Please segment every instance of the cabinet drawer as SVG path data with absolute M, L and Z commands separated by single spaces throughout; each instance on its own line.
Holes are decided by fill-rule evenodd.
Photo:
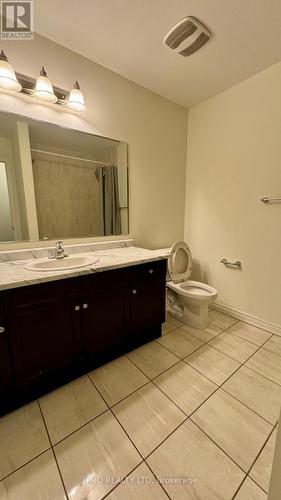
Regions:
M 97 272 L 91 275 L 87 275 L 81 278 L 81 287 L 84 294 L 95 292 L 100 292 L 112 290 L 116 290 L 121 288 L 128 287 L 129 283 L 129 268 L 123 268 L 121 269 L 109 270 L 105 271 Z
M 133 286 L 137 286 L 141 284 L 147 284 L 151 281 L 156 281 L 154 280 L 162 281 L 166 279 L 166 272 L 167 260 L 161 260 L 139 265 L 133 268 L 131 276 Z
M 62 301 L 67 298 L 74 298 L 78 300 L 84 295 L 92 292 L 118 289 L 128 285 L 129 282 L 127 269 L 112 270 L 100 272 L 74 278 L 70 278 L 44 283 L 16 288 L 3 292 L 4 296 L 6 310 L 9 316 L 19 314 L 46 307 L 55 302 Z
M 67 297 L 74 296 L 79 292 L 79 278 L 71 278 L 52 282 L 26 286 L 9 290 L 3 292 L 4 298 L 5 308 L 9 316 L 15 314 L 19 314 L 27 311 L 44 307 L 44 304 L 48 304 L 62 300 Z

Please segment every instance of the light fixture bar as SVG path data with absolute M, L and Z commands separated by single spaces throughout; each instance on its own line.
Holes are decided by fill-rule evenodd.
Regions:
M 22 87 L 22 92 L 30 95 L 35 92 L 34 91 L 36 82 L 36 79 L 16 72 L 17 80 L 21 83 Z M 66 100 L 67 96 L 68 96 L 69 92 L 53 85 L 53 88 L 54 92 L 58 99 L 58 101 L 62 101 Z
M 46 72 L 46 71 L 43 65 L 39 75 L 36 79 L 20 73 L 16 72 L 13 67 L 9 62 L 7 57 L 3 50 L 0 50 L 0 92 L 9 93 L 26 94 L 44 104 L 54 104 L 62 108 L 78 112 L 86 109 L 84 102 L 84 97 L 77 80 L 76 81 L 72 89 L 69 91 L 62 89 L 53 85 Z

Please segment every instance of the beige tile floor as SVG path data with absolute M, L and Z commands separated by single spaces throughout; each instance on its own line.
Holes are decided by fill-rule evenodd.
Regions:
M 267 496 L 281 401 L 281 338 L 216 311 L 211 311 L 211 325 L 204 332 L 188 327 L 168 314 L 161 338 L 135 350 L 12 413 L 0 418 L 0 500 L 99 500 L 105 497 L 109 500 L 169 500 L 266 500 Z

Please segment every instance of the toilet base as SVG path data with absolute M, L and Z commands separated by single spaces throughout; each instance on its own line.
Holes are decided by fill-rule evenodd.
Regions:
M 204 329 L 208 327 L 210 323 L 209 311 L 208 304 L 196 305 L 188 304 L 188 306 L 184 305 L 183 316 L 183 322 L 188 325 L 194 328 L 200 329 Z

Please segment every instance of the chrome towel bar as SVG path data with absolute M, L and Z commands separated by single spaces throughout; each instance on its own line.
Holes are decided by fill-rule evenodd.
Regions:
M 274 202 L 279 203 L 277 202 L 281 203 L 281 197 L 267 197 L 265 196 L 260 199 L 261 202 L 266 203 L 276 203 Z
M 236 261 L 232 261 L 226 258 L 224 258 L 219 261 L 227 266 L 229 266 L 241 268 L 242 266 L 242 265 L 241 261 L 237 260 Z

